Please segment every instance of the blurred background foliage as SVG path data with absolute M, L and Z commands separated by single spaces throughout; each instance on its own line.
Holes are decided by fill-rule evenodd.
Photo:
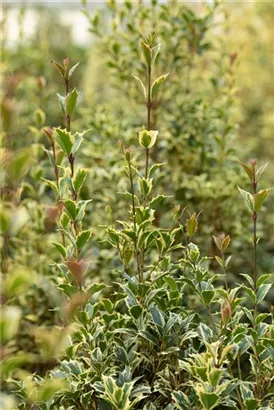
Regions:
M 270 162 L 264 181 L 265 186 L 273 186 L 273 99 L 274 93 L 273 70 L 273 2 L 184 3 L 176 1 L 165 2 L 111 2 L 97 4 L 99 10 L 91 11 L 85 2 L 77 4 L 89 23 L 90 39 L 84 44 L 75 43 L 70 24 L 61 23 L 60 18 L 65 5 L 58 9 L 39 7 L 36 28 L 32 35 L 25 38 L 23 27 L 26 9 L 22 2 L 18 16 L 19 38 L 10 46 L 7 35 L 7 19 L 11 9 L 3 3 L 1 27 L 2 32 L 1 151 L 1 195 L 2 199 L 1 218 L 2 239 L 1 256 L 3 283 L 2 347 L 1 354 L 4 359 L 2 374 L 7 379 L 21 365 L 18 378 L 24 379 L 27 371 L 45 373 L 48 364 L 43 362 L 37 343 L 36 326 L 60 325 L 57 306 L 62 306 L 63 300 L 55 286 L 57 280 L 52 262 L 59 257 L 52 244 L 56 237 L 55 222 L 57 211 L 52 193 L 40 177 L 52 178 L 52 171 L 46 152 L 50 145 L 43 133 L 44 126 L 65 126 L 55 93 L 60 91 L 60 77 L 50 64 L 51 60 L 61 61 L 68 56 L 73 64 L 80 61 L 76 84 L 81 93 L 78 112 L 73 122 L 73 129 L 91 129 L 78 161 L 90 171 L 82 193 L 83 199 L 94 199 L 87 224 L 93 227 L 95 234 L 86 255 L 92 260 L 90 272 L 91 278 L 109 283 L 115 278 L 115 268 L 119 262 L 104 241 L 104 229 L 100 226 L 108 224 L 106 208 L 108 204 L 115 219 L 122 217 L 127 199 L 117 193 L 128 189 L 121 146 L 137 146 L 137 132 L 143 124 L 145 112 L 136 81 L 131 75 L 141 76 L 143 71 L 138 44 L 140 33 L 157 32 L 162 50 L 154 77 L 170 72 L 169 80 L 153 107 L 153 128 L 158 129 L 160 136 L 153 154 L 153 161 L 168 163 L 156 184 L 169 198 L 158 209 L 156 223 L 165 226 L 169 221 L 170 209 L 178 203 L 192 212 L 200 212 L 197 243 L 204 253 L 213 256 L 216 252 L 211 235 L 223 232 L 231 236 L 232 261 L 230 266 L 229 281 L 235 281 L 239 272 L 247 273 L 251 270 L 250 252 L 252 245 L 249 239 L 251 227 L 237 190 L 243 175 L 238 161 L 256 157 L 259 163 Z M 260 249 L 259 264 L 262 273 L 273 271 L 274 236 L 273 225 L 273 206 L 270 200 L 259 222 Z M 13 318 L 14 328 L 8 330 L 6 323 Z M 13 408 L 9 403 L 7 398 L 4 409 Z M 22 351 L 29 355 L 13 355 Z

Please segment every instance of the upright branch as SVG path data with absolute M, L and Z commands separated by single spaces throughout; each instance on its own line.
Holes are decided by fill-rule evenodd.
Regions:
M 254 273 L 253 277 L 254 283 L 255 285 L 257 281 L 257 213 L 255 207 L 253 210 L 253 237 L 254 257 Z M 252 181 L 251 179 L 253 192 L 254 197 L 256 196 L 257 192 L 256 168 L 256 160 L 251 160 L 250 162 L 252 173 Z M 256 308 L 257 310 L 257 305 Z
M 148 94 L 147 103 L 147 130 L 150 131 L 151 129 L 151 78 L 152 68 L 150 64 L 148 67 L 148 81 L 147 96 Z M 145 172 L 145 176 L 146 180 L 148 178 L 149 160 L 149 148 L 146 148 L 146 159 Z
M 258 312 L 258 304 L 262 301 L 260 300 L 259 285 L 257 262 L 257 245 L 258 241 L 257 234 L 257 222 L 258 214 L 267 196 L 271 192 L 272 188 L 268 189 L 261 190 L 257 192 L 258 181 L 265 170 L 268 164 L 266 164 L 257 169 L 257 163 L 256 159 L 251 159 L 248 164 L 240 163 L 243 168 L 248 176 L 251 183 L 252 193 L 245 191 L 238 187 L 239 191 L 244 199 L 247 205 L 249 210 L 252 214 L 253 224 L 253 277 L 252 281 L 253 285 L 254 316 L 253 326 L 256 327 L 256 319 Z
M 153 34 L 140 41 L 144 58 L 146 64 L 147 72 L 147 87 L 145 87 L 142 81 L 137 77 L 135 77 L 141 85 L 143 89 L 144 96 L 146 100 L 147 114 L 147 129 L 146 129 L 148 136 L 151 130 L 151 111 L 153 102 L 155 99 L 161 85 L 165 79 L 168 75 L 168 74 L 158 77 L 152 84 L 152 69 L 155 63 L 157 57 L 160 50 L 160 44 L 154 45 L 155 39 L 155 34 Z M 153 143 L 149 142 L 141 144 L 145 149 L 145 179 L 147 179 L 149 175 L 149 151 L 156 142 L 156 137 Z
M 74 71 L 79 63 L 69 69 L 69 59 L 65 58 L 62 65 L 54 61 L 52 61 L 62 76 L 65 84 L 65 91 L 66 95 L 64 97 L 58 94 L 59 102 L 66 119 L 66 129 L 69 134 L 71 130 L 71 116 L 75 109 L 77 103 L 78 95 L 76 88 L 70 91 L 70 79 Z M 75 153 L 71 152 L 67 153 L 68 159 L 70 165 L 70 169 L 71 177 L 72 179 L 74 177 L 75 159 Z M 77 198 L 77 194 L 76 190 L 72 189 L 72 195 L 74 200 L 78 199 Z
M 50 138 L 52 145 L 54 165 L 56 180 L 56 186 L 50 184 L 59 194 L 59 198 L 63 197 L 65 187 L 68 187 L 72 195 L 72 199 L 62 199 L 62 214 L 59 221 L 59 229 L 69 240 L 71 244 L 66 247 L 63 240 L 63 245 L 55 242 L 54 245 L 61 255 L 65 264 L 80 292 L 82 302 L 85 274 L 88 268 L 89 262 L 81 258 L 82 250 L 90 238 L 92 233 L 90 229 L 86 230 L 82 230 L 82 221 L 85 215 L 85 210 L 86 206 L 90 201 L 77 201 L 78 196 L 87 176 L 88 172 L 86 169 L 80 168 L 75 171 L 75 156 L 79 149 L 83 140 L 84 136 L 88 131 L 71 133 L 71 117 L 76 107 L 78 95 L 77 89 L 70 90 L 70 79 L 79 63 L 69 69 L 69 58 L 63 59 L 63 65 L 53 61 L 54 64 L 60 73 L 65 83 L 65 97 L 57 94 L 61 108 L 64 114 L 66 121 L 66 128 L 55 128 L 51 134 L 47 129 L 45 132 Z M 70 170 L 61 167 L 62 177 L 60 177 L 57 165 L 55 143 L 57 144 L 61 151 L 63 157 L 67 158 L 70 166 Z M 81 302 L 79 307 L 83 308 L 83 303 Z

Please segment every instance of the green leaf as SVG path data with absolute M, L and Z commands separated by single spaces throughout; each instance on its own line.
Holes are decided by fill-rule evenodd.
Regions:
M 156 307 L 152 307 L 151 311 L 152 319 L 153 317 L 153 322 L 158 326 L 162 328 L 163 328 L 165 324 L 165 320 L 163 315 L 161 311 L 159 311 Z
M 87 243 L 90 238 L 92 234 L 91 230 L 86 230 L 84 231 L 83 231 L 77 236 L 76 241 L 76 245 L 78 249 L 80 249 Z
M 253 212 L 254 210 L 254 199 L 253 195 L 251 195 L 248 191 L 242 190 L 238 185 L 238 189 L 241 195 L 244 199 L 247 206 L 250 211 Z
M 219 400 L 220 400 L 218 395 L 214 393 L 205 392 L 200 389 L 197 388 L 198 391 L 197 392 L 200 400 L 202 404 L 206 410 L 210 410 L 214 408 L 219 404 Z
M 159 164 L 155 164 L 150 168 L 149 173 L 149 178 L 153 178 L 152 177 L 155 173 L 157 170 L 158 169 L 163 165 L 167 164 L 165 163 L 157 163 Z
M 271 288 L 272 286 L 272 284 L 263 284 L 259 286 L 257 293 L 257 302 L 260 303 L 262 302 Z
M 261 176 L 267 167 L 268 165 L 268 161 L 267 163 L 263 165 L 259 168 L 258 169 L 255 174 L 255 176 L 256 184 L 258 182 Z
M 222 251 L 222 242 L 221 238 L 213 235 L 214 242 L 219 250 Z
M 188 220 L 186 224 L 187 233 L 190 238 L 192 238 L 196 232 L 197 230 L 198 225 L 198 221 L 196 215 L 197 214 L 193 214 Z
M 64 152 L 68 157 L 71 152 L 73 146 L 73 142 L 71 134 L 65 129 L 55 128 L 54 131 L 55 140 L 60 147 L 63 152 Z
M 222 374 L 223 371 L 220 369 L 214 368 L 210 371 L 209 376 L 209 380 L 212 386 L 216 387 L 218 384 L 221 378 Z
M 150 67 L 151 65 L 151 61 L 152 63 L 151 56 L 151 50 L 148 44 L 147 44 L 141 40 L 140 39 L 141 47 L 147 66 Z
M 253 398 L 250 398 L 245 401 L 246 409 L 247 410 L 256 410 L 258 408 L 259 402 L 258 403 L 257 399 Z
M 259 277 L 256 284 L 257 286 L 258 289 L 261 284 L 262 284 L 271 277 L 273 276 L 273 273 L 269 274 L 264 274 Z
M 256 298 L 254 291 L 250 288 L 246 286 L 243 285 L 242 287 L 248 295 L 253 304 L 255 304 Z
M 63 202 L 66 212 L 72 221 L 75 221 L 78 214 L 77 207 L 76 209 L 76 205 L 73 200 L 67 199 L 69 200 L 64 200 Z
M 88 174 L 88 170 L 84 169 L 78 169 L 76 174 L 73 180 L 73 186 L 76 192 L 79 192 L 83 185 L 85 181 Z
M 151 200 L 149 204 L 150 208 L 155 209 L 157 209 L 159 206 L 167 196 L 165 195 L 160 194 L 158 195 Z
M 248 281 L 252 288 L 254 287 L 254 282 L 251 276 L 247 274 L 242 273 L 238 274 L 243 277 Z
M 62 245 L 58 243 L 54 242 L 52 243 L 62 256 L 64 258 L 66 258 L 66 250 L 63 245 Z
M 198 329 L 201 337 L 204 342 L 210 342 L 213 337 L 213 333 L 211 329 L 206 325 L 204 323 L 200 323 Z
M 252 183 L 253 177 L 252 169 L 246 164 L 240 161 L 239 162 L 241 166 L 242 166 L 249 178 Z
M 158 131 L 154 130 L 156 131 L 150 130 L 151 131 L 145 130 L 143 130 L 139 132 L 139 143 L 143 148 L 148 149 L 149 149 L 153 147 L 156 141 L 158 135 Z
M 218 263 L 221 267 L 224 267 L 224 260 L 223 262 L 222 258 L 218 257 L 220 256 L 215 255 L 215 258 Z
M 130 310 L 130 314 L 136 319 L 138 319 L 142 313 L 142 309 L 141 306 L 137 305 L 135 305 L 131 307 Z
M 266 318 L 271 316 L 271 314 L 269 313 L 262 313 L 260 314 L 256 317 L 255 322 L 257 325 L 266 319 Z
M 151 97 L 153 101 L 157 95 L 159 90 L 167 77 L 168 77 L 169 73 L 166 74 L 161 76 L 156 79 L 153 83 L 151 87 Z
M 58 199 L 59 195 L 59 193 L 57 185 L 54 181 L 49 180 L 42 178 L 41 178 L 52 190 Z
M 74 141 L 72 149 L 72 154 L 75 155 L 78 150 L 79 149 L 81 144 L 83 140 L 85 135 L 91 130 L 89 129 L 81 133 L 77 132 L 74 135 Z
M 74 112 L 77 102 L 78 97 L 78 93 L 76 88 L 75 88 L 66 96 L 65 101 L 66 114 L 70 115 Z
M 53 63 L 60 73 L 63 78 L 65 74 L 65 70 L 63 66 L 62 66 L 58 63 L 53 60 L 50 62 Z
M 155 46 L 151 48 L 151 65 L 153 65 L 154 64 L 159 53 L 160 51 L 161 45 L 160 43 Z
M 142 195 L 147 196 L 151 192 L 152 186 L 152 179 L 139 178 L 138 181 L 139 190 Z
M 211 303 L 214 298 L 215 294 L 215 291 L 213 290 L 206 290 L 202 291 L 202 296 L 203 300 L 207 305 Z
M 256 194 L 254 196 L 254 208 L 255 212 L 259 212 L 263 203 L 267 197 L 268 195 L 272 190 L 272 188 L 268 188 L 270 189 L 261 190 Z
M 80 64 L 78 61 L 78 63 L 74 65 L 74 66 L 70 68 L 68 75 L 68 79 L 69 77 L 70 79 L 73 74 L 75 70 L 78 66 Z
M 59 104 L 61 108 L 63 113 L 65 114 L 66 110 L 65 108 L 65 104 L 66 98 L 57 93 L 58 101 L 59 99 Z
M 132 75 L 135 79 L 140 85 L 142 89 L 145 100 L 147 98 L 147 94 L 145 86 L 140 78 L 134 75 Z

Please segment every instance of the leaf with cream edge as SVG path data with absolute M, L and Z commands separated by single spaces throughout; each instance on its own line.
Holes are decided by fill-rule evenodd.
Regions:
M 154 146 L 158 135 L 158 131 L 154 130 L 156 131 L 150 130 L 151 131 L 145 130 L 143 130 L 139 132 L 139 143 L 142 147 L 146 149 L 150 149 Z
M 157 95 L 159 90 L 161 86 L 164 82 L 167 77 L 168 77 L 169 73 L 166 74 L 161 76 L 156 79 L 153 83 L 151 87 L 151 97 L 153 101 Z
M 140 85 L 142 89 L 145 100 L 147 96 L 147 94 L 145 86 L 142 81 L 138 76 L 132 75 L 135 79 Z
M 254 210 L 254 199 L 253 195 L 249 193 L 249 192 L 242 189 L 238 186 L 238 189 L 241 195 L 244 199 L 247 206 L 250 211 L 253 212 Z
M 268 188 L 270 189 L 261 190 L 256 194 L 254 196 L 254 210 L 255 212 L 259 212 L 265 200 L 269 194 L 273 189 L 274 188 Z

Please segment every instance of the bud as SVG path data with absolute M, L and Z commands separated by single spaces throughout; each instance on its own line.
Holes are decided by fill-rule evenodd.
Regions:
M 254 169 L 256 167 L 257 163 L 257 159 L 250 159 L 249 161 L 249 165 Z
M 46 81 L 45 77 L 41 76 L 39 77 L 38 77 L 37 81 L 37 85 L 39 89 L 42 89 L 46 87 Z
M 70 61 L 68 57 L 66 57 L 63 61 L 64 68 L 65 67 L 69 65 L 69 61 Z
M 124 147 L 124 154 L 127 162 L 129 163 L 131 159 L 131 156 L 130 149 Z
M 143 148 L 148 149 L 149 149 L 153 147 L 156 141 L 158 135 L 158 131 L 154 130 L 156 131 L 150 130 L 151 131 L 145 130 L 143 130 L 139 132 L 139 143 Z

